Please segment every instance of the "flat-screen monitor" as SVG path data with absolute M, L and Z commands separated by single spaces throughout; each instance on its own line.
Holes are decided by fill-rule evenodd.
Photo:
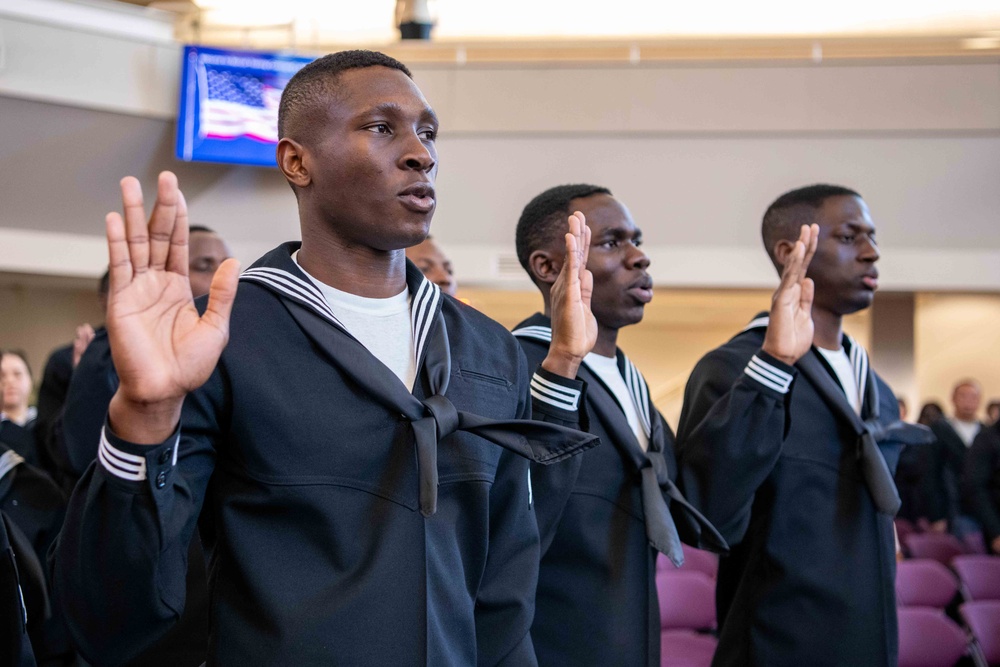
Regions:
M 278 140 L 277 129 L 278 106 L 283 88 L 291 77 L 313 58 L 271 52 L 237 51 L 188 45 L 184 49 L 177 131 L 176 156 L 183 160 L 275 166 L 275 148 Z

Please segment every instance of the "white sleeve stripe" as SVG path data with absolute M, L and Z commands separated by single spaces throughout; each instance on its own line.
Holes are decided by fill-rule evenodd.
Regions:
M 556 392 L 537 383 L 533 382 L 531 384 L 531 389 L 539 394 L 547 397 L 554 401 L 566 404 L 572 404 L 576 402 L 578 397 L 573 395 L 569 395 Z
M 746 366 L 744 373 L 765 386 L 783 394 L 788 392 L 793 378 L 792 375 L 774 367 L 761 360 L 755 355 Z
M 537 383 L 542 388 L 550 390 L 550 393 L 553 392 L 564 395 L 569 398 L 578 397 L 581 392 L 576 389 L 559 385 L 548 380 L 535 373 L 532 378 L 532 384 Z
M 752 367 L 760 373 L 769 377 L 775 381 L 780 383 L 785 382 L 790 382 L 793 376 L 789 373 L 785 372 L 762 360 L 755 355 L 751 359 L 748 365 Z
M 109 462 L 104 450 L 100 449 L 98 453 L 98 457 L 106 471 L 120 478 L 133 481 L 142 481 L 146 479 L 145 472 L 133 472 L 118 468 L 114 463 Z
M 578 409 L 578 400 L 568 401 L 553 399 L 539 392 L 533 384 L 531 390 L 532 396 L 540 401 L 564 410 L 574 411 Z
M 127 453 L 117 449 L 111 445 L 106 436 L 104 429 L 102 429 L 98 455 L 99 459 L 107 471 L 120 478 L 136 481 L 146 480 L 146 462 L 143 457 Z
M 782 394 L 787 393 L 788 388 L 778 384 L 763 376 L 758 374 L 748 366 L 744 371 L 747 376 L 752 378 L 767 387 Z

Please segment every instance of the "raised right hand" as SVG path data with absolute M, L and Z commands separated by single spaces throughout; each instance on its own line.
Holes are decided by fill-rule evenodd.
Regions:
M 185 201 L 173 173 L 163 171 L 159 176 L 156 202 L 147 224 L 145 217 L 141 187 L 136 179 L 128 176 L 120 182 L 125 216 L 110 212 L 106 218 L 110 279 L 108 300 L 107 327 L 112 354 L 120 384 L 109 409 L 109 418 L 116 435 L 137 444 L 155 444 L 164 441 L 175 429 L 185 395 L 205 382 L 211 374 L 229 337 L 229 317 L 237 286 L 239 263 L 232 258 L 223 262 L 213 279 L 206 312 L 200 316 L 193 304 L 188 277 L 188 225 Z
M 769 322 L 762 349 L 772 356 L 790 365 L 795 363 L 808 352 L 813 342 L 814 328 L 812 309 L 814 286 L 812 279 L 806 277 L 807 269 L 817 247 L 819 229 L 817 224 L 801 226 L 800 236 L 785 262 L 779 286 L 772 298 Z

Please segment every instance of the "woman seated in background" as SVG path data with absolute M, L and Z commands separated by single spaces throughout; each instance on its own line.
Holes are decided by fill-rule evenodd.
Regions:
M 33 387 L 33 378 L 25 354 L 19 351 L 5 350 L 0 353 L 0 393 L 2 400 L 0 407 L 0 441 L 32 465 L 38 465 L 34 439 L 34 426 L 37 412 L 29 403 Z

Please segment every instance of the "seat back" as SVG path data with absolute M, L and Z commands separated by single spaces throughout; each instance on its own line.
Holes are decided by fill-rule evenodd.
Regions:
M 1000 601 L 990 600 L 964 603 L 959 609 L 961 615 L 966 624 L 970 629 L 986 660 L 989 665 L 1000 665 Z
M 906 542 L 907 551 L 912 558 L 928 558 L 936 560 L 944 565 L 948 565 L 954 557 L 965 553 L 965 547 L 957 538 L 950 534 L 936 533 L 931 532 L 907 535 Z
M 678 570 L 676 571 L 661 571 L 657 576 L 661 629 L 689 629 L 693 630 L 714 628 L 716 623 L 715 596 L 715 582 L 702 572 Z
M 900 607 L 898 611 L 899 635 L 899 667 L 953 667 L 967 651 L 968 647 L 965 633 L 939 609 L 920 607 Z
M 955 557 L 952 561 L 952 567 L 957 573 L 962 584 L 964 594 L 968 600 L 1000 600 L 1000 557 L 985 555 L 964 555 Z
M 950 570 L 936 560 L 926 559 L 903 560 L 897 564 L 896 583 L 897 604 L 901 606 L 914 606 L 944 608 L 953 600 L 958 590 L 958 582 Z

